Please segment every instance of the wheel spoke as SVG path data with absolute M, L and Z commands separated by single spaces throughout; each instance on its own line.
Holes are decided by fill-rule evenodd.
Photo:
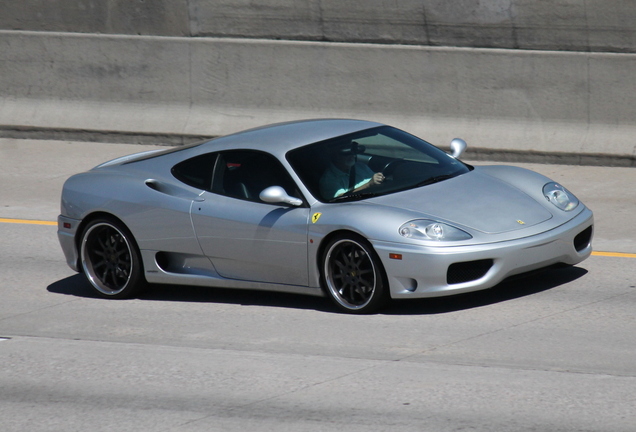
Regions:
M 344 284 L 340 292 L 343 297 L 353 302 L 353 294 L 355 290 L 354 288 L 355 287 L 350 284 Z
M 368 269 L 364 269 L 358 270 L 358 272 L 357 273 L 360 278 L 364 278 L 364 276 L 371 274 L 371 278 L 373 278 L 373 270 L 370 268 L 366 268 Z
M 333 262 L 333 264 L 335 264 L 341 272 L 345 272 L 346 270 L 346 264 L 340 261 L 341 260 L 334 259 Z
M 96 236 L 96 240 L 100 247 L 102 251 L 106 251 L 108 247 L 107 244 L 107 239 L 103 239 L 98 236 Z
M 361 267 L 366 259 L 367 259 L 367 255 L 362 251 L 355 251 L 354 255 L 352 260 L 357 267 Z
M 107 283 L 107 277 L 109 272 L 109 268 L 107 267 L 106 267 L 101 274 L 101 276 L 98 276 L 103 283 Z
M 351 253 L 346 251 L 343 247 L 341 251 L 340 249 L 340 258 L 342 262 L 342 265 L 347 266 L 351 265 Z

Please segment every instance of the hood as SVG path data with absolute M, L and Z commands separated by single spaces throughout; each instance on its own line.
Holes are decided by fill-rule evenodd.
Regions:
M 486 233 L 495 234 L 518 230 L 538 224 L 551 218 L 552 214 L 542 205 L 519 189 L 501 180 L 477 171 L 471 172 L 437 183 L 418 188 L 376 198 L 373 203 L 406 209 Z

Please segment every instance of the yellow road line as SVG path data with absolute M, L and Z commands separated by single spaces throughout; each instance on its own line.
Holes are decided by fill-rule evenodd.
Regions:
M 45 225 L 57 226 L 57 222 L 50 221 L 32 220 L 20 219 L 16 219 L 0 218 L 0 223 L 7 223 L 24 224 Z
M 615 257 L 636 258 L 636 254 L 630 253 L 607 252 L 596 251 L 592 251 L 592 255 L 596 256 Z

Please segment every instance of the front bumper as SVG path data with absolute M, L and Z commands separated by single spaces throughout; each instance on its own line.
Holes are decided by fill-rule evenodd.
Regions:
M 420 298 L 442 296 L 485 289 L 495 286 L 507 277 L 543 268 L 559 263 L 574 265 L 588 258 L 592 251 L 591 241 L 593 234 L 593 213 L 587 208 L 565 224 L 541 234 L 509 241 L 467 246 L 428 246 L 383 242 L 372 242 L 386 270 L 392 298 Z M 449 268 L 470 267 L 473 262 L 476 269 L 472 271 L 476 278 L 460 278 L 459 282 L 449 275 Z M 581 238 L 589 233 L 589 242 L 586 236 L 582 243 Z M 580 236 L 586 229 L 590 230 Z M 401 255 L 401 259 L 394 258 Z
M 79 271 L 79 253 L 76 246 L 75 236 L 81 221 L 79 220 L 70 218 L 60 215 L 58 218 L 58 232 L 57 230 L 58 237 L 61 247 L 66 259 L 66 261 L 70 268 L 77 272 Z

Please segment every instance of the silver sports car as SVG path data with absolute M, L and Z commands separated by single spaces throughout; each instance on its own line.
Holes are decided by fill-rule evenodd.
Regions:
M 149 282 L 280 291 L 329 296 L 341 310 L 354 313 L 369 313 L 387 304 L 389 300 L 439 296 L 491 288 L 508 277 L 556 265 L 575 265 L 590 256 L 594 214 L 563 186 L 535 172 L 511 166 L 472 166 L 458 160 L 467 145 L 458 138 L 451 142 L 452 156 L 415 136 L 383 124 L 354 120 L 310 120 L 266 126 L 193 145 L 137 154 L 110 161 L 68 179 L 63 188 L 57 233 L 69 267 L 84 274 L 99 295 L 110 298 L 132 297 Z

